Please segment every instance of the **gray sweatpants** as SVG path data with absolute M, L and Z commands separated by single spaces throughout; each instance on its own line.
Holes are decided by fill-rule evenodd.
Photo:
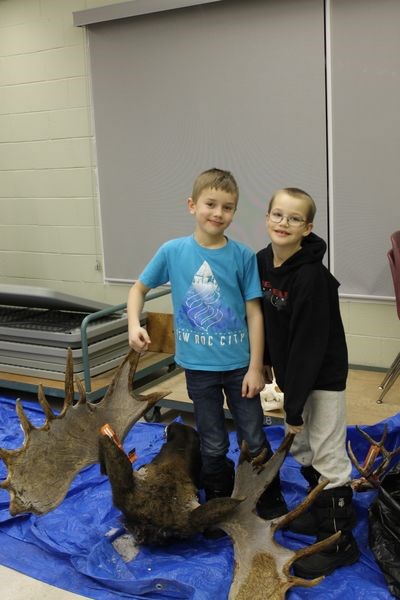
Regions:
M 330 482 L 325 489 L 337 487 L 350 483 L 352 466 L 346 450 L 346 415 L 345 392 L 313 390 L 307 399 L 302 416 L 304 421 L 303 430 L 295 436 L 291 449 L 292 456 L 303 466 L 312 465 L 321 475 L 320 482 L 329 478 Z

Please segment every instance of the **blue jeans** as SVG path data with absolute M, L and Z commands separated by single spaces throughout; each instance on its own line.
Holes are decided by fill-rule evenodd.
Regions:
M 251 398 L 244 398 L 241 394 L 242 383 L 248 367 L 235 370 L 222 372 L 216 371 L 185 370 L 188 394 L 194 405 L 194 412 L 197 429 L 200 436 L 203 465 L 203 472 L 209 474 L 222 472 L 226 463 L 226 457 L 229 447 L 229 438 L 223 409 L 224 399 L 224 394 L 236 427 L 239 448 L 243 440 L 247 442 L 252 456 L 256 456 L 265 446 L 272 453 L 263 429 L 264 417 L 259 394 Z

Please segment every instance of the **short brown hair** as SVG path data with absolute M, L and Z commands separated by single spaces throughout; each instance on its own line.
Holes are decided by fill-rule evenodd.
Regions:
M 238 201 L 239 193 L 238 185 L 232 173 L 228 171 L 215 168 L 211 168 L 198 175 L 193 184 L 192 199 L 195 203 L 202 192 L 202 191 L 209 188 L 218 190 L 222 190 L 234 196 L 236 202 Z
M 268 209 L 268 213 L 270 212 L 274 201 L 276 199 L 277 195 L 283 192 L 295 198 L 300 199 L 307 201 L 308 205 L 307 218 L 307 222 L 312 223 L 314 219 L 316 212 L 316 206 L 314 201 L 312 197 L 308 193 L 301 189 L 293 187 L 283 188 L 276 191 L 271 198 L 269 202 Z

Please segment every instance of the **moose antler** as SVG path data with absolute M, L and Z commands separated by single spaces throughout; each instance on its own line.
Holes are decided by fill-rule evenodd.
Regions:
M 348 453 L 352 463 L 357 469 L 361 475 L 361 478 L 353 479 L 352 484 L 352 488 L 357 491 L 366 491 L 378 488 L 382 480 L 388 469 L 393 458 L 400 453 L 400 447 L 390 452 L 385 449 L 384 445 L 388 432 L 387 425 L 385 422 L 382 438 L 378 441 L 375 440 L 364 431 L 360 427 L 356 426 L 357 431 L 370 443 L 370 447 L 364 460 L 362 466 L 357 460 L 352 449 L 350 441 L 348 443 Z M 376 468 L 374 468 L 377 458 L 381 455 L 382 459 Z
M 80 380 L 76 379 L 79 395 L 79 401 L 73 406 L 74 383 L 72 352 L 69 348 L 65 376 L 65 397 L 63 407 L 59 414 L 55 414 L 46 399 L 43 388 L 39 385 L 38 398 L 46 417 L 44 425 L 38 428 L 33 426 L 24 412 L 21 402 L 17 399 L 16 408 L 25 436 L 22 447 L 15 450 L 0 448 L 0 457 L 4 462 L 8 471 L 7 477 L 0 485 L 10 493 L 10 512 L 13 516 L 23 512 L 45 514 L 60 504 L 67 493 L 70 485 L 77 473 L 85 467 L 98 461 L 98 438 L 99 428 L 105 423 L 109 423 L 122 441 L 132 425 L 168 392 L 137 396 L 133 392 L 133 379 L 140 355 L 132 350 L 126 356 L 117 371 L 103 399 L 96 404 L 87 402 L 84 388 Z
M 250 459 L 246 443 L 242 447 L 239 462 L 236 472 L 234 490 L 231 498 L 242 499 L 227 518 L 217 524 L 233 539 L 235 560 L 234 578 L 230 589 L 229 600 L 283 600 L 287 590 L 296 585 L 311 587 L 319 583 L 324 577 L 308 580 L 290 575 L 290 567 L 298 558 L 318 552 L 335 542 L 340 537 L 340 532 L 322 541 L 296 551 L 283 547 L 273 537 L 277 530 L 286 526 L 300 514 L 304 512 L 329 481 L 325 481 L 314 488 L 304 501 L 288 514 L 274 520 L 264 520 L 257 516 L 255 509 L 257 501 L 264 490 L 271 482 L 277 473 L 292 443 L 294 435 L 288 434 L 277 451 L 266 464 L 262 464 L 266 456 L 261 455 L 255 459 Z

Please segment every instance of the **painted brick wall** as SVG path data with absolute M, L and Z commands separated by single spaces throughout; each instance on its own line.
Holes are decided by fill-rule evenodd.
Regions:
M 3 0 L 0 5 L 0 233 L 0 282 L 23 283 L 48 287 L 79 295 L 118 302 L 126 300 L 126 289 L 122 286 L 104 286 L 101 269 L 102 256 L 96 184 L 95 159 L 87 68 L 85 30 L 72 25 L 72 12 L 105 3 L 80 0 Z

